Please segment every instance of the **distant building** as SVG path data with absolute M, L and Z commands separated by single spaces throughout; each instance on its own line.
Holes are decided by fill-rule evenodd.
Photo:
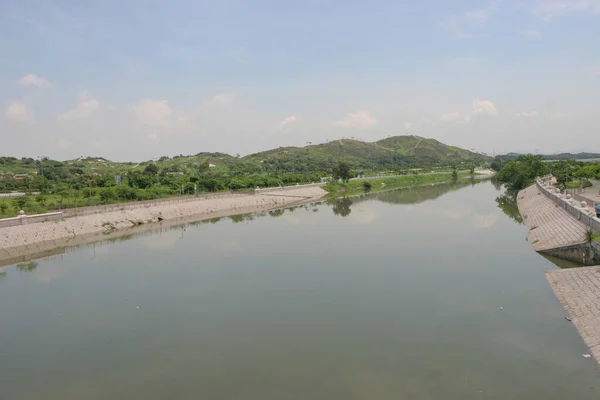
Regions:
M 183 175 L 183 172 L 167 172 L 167 175 Z
M 214 164 L 209 164 L 209 168 L 213 168 L 217 166 Z
M 21 173 L 23 174 L 14 174 L 13 177 L 15 180 L 21 180 L 27 178 L 29 175 L 25 173 Z

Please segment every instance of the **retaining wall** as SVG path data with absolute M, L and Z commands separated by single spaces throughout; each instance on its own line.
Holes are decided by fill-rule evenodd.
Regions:
M 187 196 L 172 198 L 160 199 L 121 203 L 112 204 L 100 206 L 83 207 L 73 208 L 61 210 L 64 217 L 68 217 L 110 212 L 152 207 L 160 205 L 165 205 L 209 199 L 223 198 L 237 196 L 246 196 L 253 195 L 253 192 L 226 192 L 228 193 L 223 193 L 195 196 Z
M 30 216 L 26 215 L 22 215 L 17 217 L 11 218 L 0 219 L 0 228 L 29 224 L 42 222 L 59 219 L 63 218 L 63 212 L 53 212 L 51 213 L 39 214 Z

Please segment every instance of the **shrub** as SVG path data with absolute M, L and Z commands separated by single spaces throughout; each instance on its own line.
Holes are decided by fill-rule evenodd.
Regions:
M 365 190 L 371 190 L 372 186 L 372 184 L 368 181 L 364 181 L 362 185 Z

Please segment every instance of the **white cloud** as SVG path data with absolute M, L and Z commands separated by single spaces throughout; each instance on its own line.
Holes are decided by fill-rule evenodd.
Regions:
M 538 31 L 531 29 L 523 31 L 521 33 L 522 36 L 527 37 L 533 39 L 541 39 L 542 36 Z
M 455 15 L 449 18 L 446 22 L 441 25 L 442 29 L 455 36 L 464 39 L 473 37 L 473 32 L 481 29 L 482 25 L 486 23 L 495 11 L 495 7 L 491 6 L 486 8 L 472 10 L 459 15 Z
M 288 116 L 282 119 L 282 120 L 279 125 L 279 129 L 282 130 L 287 126 L 294 123 L 298 121 L 298 119 L 297 117 L 292 115 L 293 116 Z
M 142 99 L 133 105 L 133 113 L 138 122 L 152 126 L 165 126 L 170 122 L 173 112 L 169 105 L 167 100 Z
M 359 111 L 355 113 L 350 113 L 346 115 L 346 117 L 333 123 L 334 126 L 342 127 L 347 128 L 367 128 L 372 126 L 376 124 L 376 120 L 369 112 L 365 111 Z
M 473 101 L 472 108 L 472 113 L 474 116 L 481 115 L 494 116 L 498 115 L 498 110 L 492 102 L 488 100 L 478 100 Z
M 440 117 L 440 121 L 447 122 L 468 123 L 472 121 L 473 117 L 482 116 L 494 116 L 498 115 L 498 110 L 492 102 L 488 100 L 475 100 L 472 104 L 472 109 L 470 114 L 463 115 L 459 112 L 449 112 L 444 114 Z
M 533 11 L 544 16 L 544 18 L 549 19 L 555 16 L 575 12 L 589 11 L 595 13 L 600 13 L 600 0 L 541 0 L 535 5 Z
M 403 126 L 405 130 L 409 130 L 413 125 L 413 123 L 409 122 L 404 122 Z
M 85 92 L 80 92 L 78 98 L 77 105 L 73 108 L 57 116 L 57 120 L 62 121 L 72 120 L 83 119 L 91 117 L 94 113 L 100 109 L 100 103 L 96 99 L 92 98 Z
M 53 85 L 47 80 L 34 74 L 28 74 L 20 79 L 19 82 L 20 84 L 25 85 L 36 86 L 42 88 L 52 88 Z
M 20 102 L 13 102 L 8 105 L 6 112 L 6 117 L 13 120 L 22 122 L 30 119 L 31 115 L 30 111 L 26 105 Z
M 465 13 L 464 15 L 463 13 L 462 19 L 468 21 L 476 21 L 483 22 L 488 20 L 491 14 L 491 9 L 487 8 L 485 9 L 473 10 Z
M 222 94 L 218 94 L 211 98 L 210 103 L 215 105 L 224 106 L 228 106 L 232 105 L 235 101 L 236 99 L 235 95 L 226 93 L 220 93 Z
M 465 116 L 464 118 L 459 112 L 450 112 L 444 114 L 440 117 L 440 121 L 445 122 L 460 122 L 465 120 Z
M 522 111 L 517 113 L 516 115 L 517 117 L 526 118 L 535 118 L 539 116 L 538 112 L 534 110 L 532 111 Z

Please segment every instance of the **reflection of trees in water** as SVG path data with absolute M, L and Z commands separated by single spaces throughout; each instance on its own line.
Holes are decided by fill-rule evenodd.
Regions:
M 6 277 L 7 273 L 5 270 L 0 270 L 0 279 L 4 279 Z
M 518 209 L 517 202 L 517 192 L 508 192 L 496 198 L 497 205 L 504 213 L 506 215 L 518 223 L 520 224 L 524 223 L 522 217 Z
M 246 214 L 243 214 L 231 216 L 230 219 L 235 223 L 237 223 L 245 221 L 251 221 L 255 219 L 255 218 L 254 214 L 250 213 Z
M 336 198 L 331 201 L 333 212 L 335 215 L 339 215 L 343 217 L 348 216 L 351 212 L 351 205 L 353 204 L 352 200 L 348 197 L 343 197 L 341 198 Z
M 20 263 L 16 265 L 16 268 L 21 271 L 24 271 L 29 272 L 33 271 L 38 267 L 39 263 L 35 261 L 30 261 L 32 262 L 24 263 Z
M 284 209 L 280 209 L 278 210 L 273 210 L 268 212 L 268 214 L 272 217 L 278 217 L 284 215 L 285 211 Z
M 496 177 L 493 177 L 491 180 L 492 185 L 494 186 L 497 191 L 499 191 L 502 189 L 503 185 L 503 183 L 499 181 Z
M 468 180 L 464 179 L 454 183 L 447 183 L 424 186 L 412 188 L 395 189 L 385 192 L 372 194 L 356 200 L 359 201 L 365 201 L 371 199 L 375 199 L 386 203 L 397 204 L 415 204 L 430 200 L 434 200 L 445 194 L 471 185 L 473 186 L 480 183 L 485 182 L 485 180 L 475 179 Z

